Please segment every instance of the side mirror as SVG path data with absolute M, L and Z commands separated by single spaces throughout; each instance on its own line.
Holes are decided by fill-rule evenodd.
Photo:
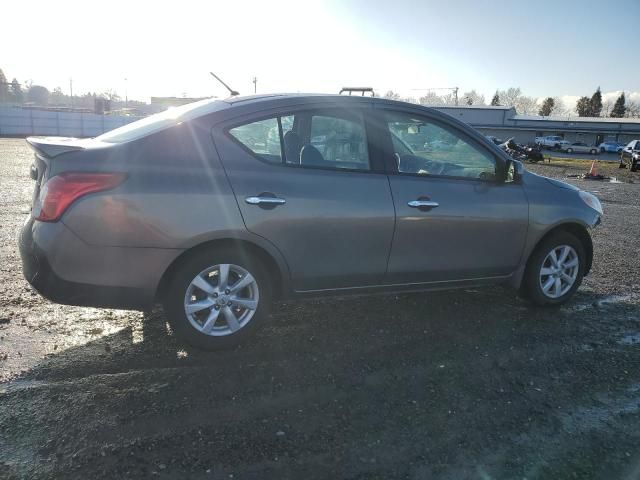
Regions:
M 506 165 L 504 183 L 521 183 L 524 170 L 524 167 L 522 163 L 518 161 L 513 159 L 508 159 Z

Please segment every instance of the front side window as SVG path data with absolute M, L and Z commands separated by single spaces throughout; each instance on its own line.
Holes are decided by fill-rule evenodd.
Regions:
M 398 171 L 402 173 L 470 178 L 475 179 L 492 180 L 496 178 L 496 162 L 491 154 L 473 145 L 454 131 L 437 124 L 430 120 L 411 114 L 410 113 L 387 113 L 386 122 L 391 135 L 396 159 L 398 163 Z
M 304 167 L 357 170 L 370 170 L 366 132 L 362 116 L 353 112 L 313 111 L 304 111 L 289 115 L 278 116 L 233 127 L 228 131 L 231 136 L 261 160 L 276 164 L 294 165 Z

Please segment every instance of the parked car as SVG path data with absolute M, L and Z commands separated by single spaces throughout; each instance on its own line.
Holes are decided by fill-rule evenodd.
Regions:
M 621 163 L 625 164 L 629 167 L 631 171 L 636 171 L 640 163 L 640 140 L 633 140 L 624 147 L 621 152 Z
M 593 251 L 589 230 L 599 224 L 603 209 L 594 195 L 562 182 L 530 173 L 474 129 L 448 115 L 426 107 L 376 98 L 292 94 L 205 100 L 140 120 L 92 139 L 28 138 L 36 156 L 30 172 L 35 182 L 32 210 L 19 238 L 24 276 L 44 296 L 58 303 L 99 307 L 146 309 L 161 302 L 175 332 L 197 346 L 210 349 L 237 343 L 267 321 L 273 299 L 500 285 L 510 285 L 538 305 L 557 305 L 569 300 L 591 268 Z M 408 130 L 455 143 L 452 149 L 419 153 L 400 140 Z M 275 153 L 265 146 L 273 126 L 282 126 L 284 117 L 294 120 L 279 130 L 281 148 Z M 310 143 L 322 135 L 322 153 Z
M 621 143 L 613 141 L 605 141 L 607 142 L 602 142 L 598 147 L 601 153 L 609 152 L 610 153 L 620 153 L 624 147 L 625 145 Z
M 575 142 L 568 144 L 563 144 L 560 149 L 562 151 L 568 153 L 588 153 L 594 155 L 598 153 L 598 148 L 594 146 L 590 146 L 583 142 Z
M 546 148 L 559 150 L 562 146 L 567 145 L 570 143 L 562 138 L 561 136 L 545 136 L 543 137 L 535 137 L 535 143 L 540 146 Z

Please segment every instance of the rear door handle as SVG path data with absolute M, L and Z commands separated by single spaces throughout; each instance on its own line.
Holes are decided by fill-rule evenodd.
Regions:
M 246 197 L 245 200 L 246 203 L 252 205 L 266 205 L 271 206 L 282 205 L 286 203 L 286 200 L 282 198 L 265 196 L 252 196 L 250 197 Z
M 408 206 L 412 207 L 413 208 L 435 208 L 439 206 L 439 203 L 434 201 L 428 200 L 413 200 L 408 202 Z

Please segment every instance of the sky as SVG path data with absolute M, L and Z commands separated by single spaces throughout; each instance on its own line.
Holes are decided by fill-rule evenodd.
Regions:
M 207 74 L 212 70 L 243 95 L 253 93 L 252 77 L 257 77 L 257 92 L 336 92 L 343 86 L 372 86 L 381 94 L 391 89 L 405 96 L 419 96 L 427 89 L 458 86 L 461 92 L 474 89 L 490 99 L 497 88 L 520 87 L 524 94 L 536 97 L 560 96 L 572 103 L 580 95 L 591 95 L 599 85 L 603 92 L 635 92 L 640 101 L 640 74 L 638 24 L 640 17 L 640 0 L 576 1 L 440 0 L 298 0 L 154 1 L 32 0 L 27 3 L 3 2 L 0 11 L 5 19 L 0 30 L 0 66 L 7 77 L 69 92 L 69 78 L 73 79 L 74 94 L 112 90 L 125 97 L 147 100 L 151 96 L 226 96 L 226 91 Z

